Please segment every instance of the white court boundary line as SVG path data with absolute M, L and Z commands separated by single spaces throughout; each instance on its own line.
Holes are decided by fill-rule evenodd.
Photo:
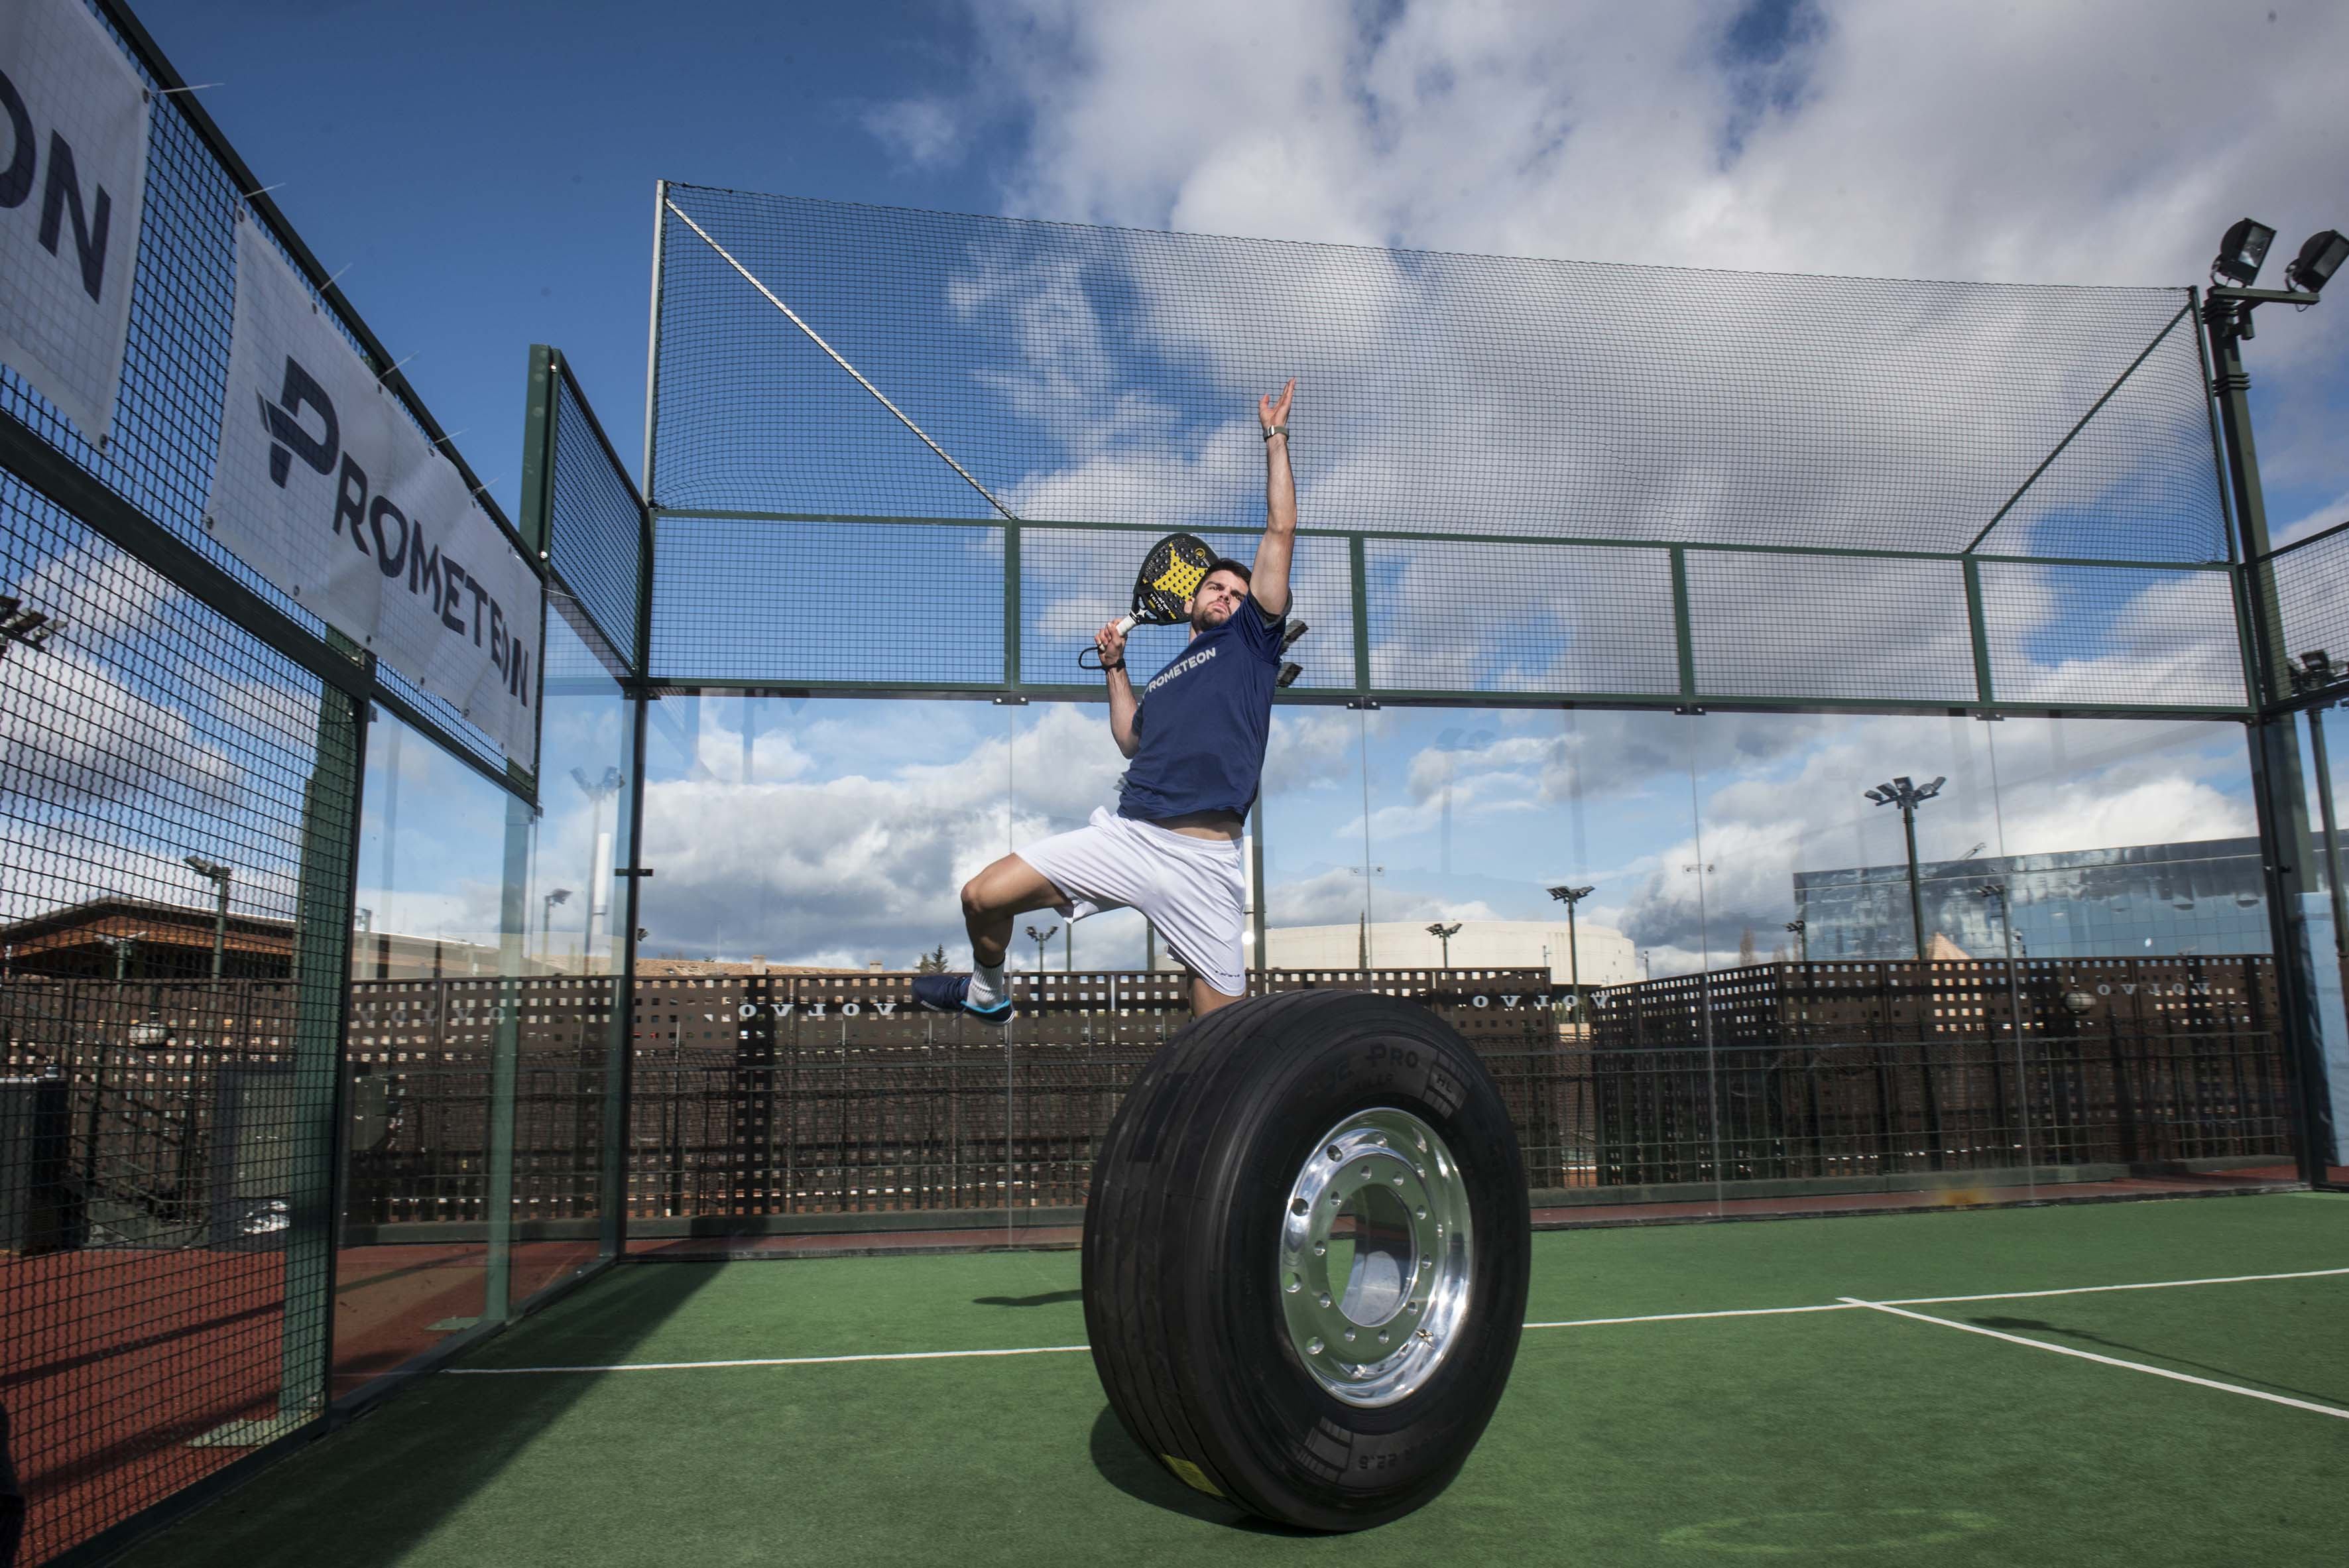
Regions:
M 1846 1311 L 1868 1306 L 1941 1305 L 2229 1284 L 2261 1282 L 2349 1274 L 2349 1267 L 2283 1273 L 2121 1284 L 2096 1286 L 1894 1299 L 1878 1304 L 1843 1296 L 1835 1304 L 1774 1308 L 1737 1309 L 1525 1324 L 1526 1330 L 1757 1315 Z
M 891 1362 L 1047 1355 L 1088 1351 L 1091 1346 L 1083 1345 L 941 1351 L 857 1354 L 832 1356 L 678 1362 L 504 1367 L 459 1367 L 443 1369 L 450 1375 L 509 1375 L 540 1373 L 587 1373 L 827 1365 L 866 1362 Z
M 1981 1336 L 2106 1366 L 2135 1371 L 2195 1386 L 2230 1393 L 2343 1419 L 2349 1419 L 2349 1409 L 2314 1403 L 2212 1379 L 2057 1345 L 1982 1326 L 1913 1312 L 1885 1303 L 1870 1302 L 1841 1297 L 1846 1305 Z
M 1846 1296 L 1832 1304 L 1767 1308 L 1732 1309 L 1524 1324 L 1527 1330 L 1862 1310 L 1889 1311 L 1899 1307 L 2323 1277 L 2349 1274 L 2349 1266 L 2307 1271 L 1960 1295 L 1905 1298 L 1873 1303 Z M 447 1376 L 483 1376 L 741 1368 L 993 1357 L 1076 1353 L 1090 1350 L 1089 1344 L 1027 1347 L 625 1364 L 443 1368 Z M 2006 1338 L 1991 1331 L 1915 1314 L 1899 1314 Z M 2105 1358 L 2027 1340 L 2017 1342 L 2098 1360 Z M 2157 1369 L 2117 1361 L 2116 1365 L 2158 1373 Z M 2349 1415 L 2327 1407 L 2307 1406 L 2332 1415 Z M 2264 1398 L 2277 1398 L 2245 1389 L 2233 1389 Z

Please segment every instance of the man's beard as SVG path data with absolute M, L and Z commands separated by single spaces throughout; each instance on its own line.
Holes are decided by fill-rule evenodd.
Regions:
M 1191 621 L 1192 629 L 1204 632 L 1224 623 L 1208 618 L 1213 612 L 1209 607 L 1201 607 L 1194 612 Z M 1229 613 L 1226 613 L 1224 620 L 1229 620 Z

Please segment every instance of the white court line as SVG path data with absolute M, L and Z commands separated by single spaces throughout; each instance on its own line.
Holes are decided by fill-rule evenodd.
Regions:
M 1716 1310 L 1576 1320 L 1529 1322 L 1522 1326 L 1526 1330 L 1564 1328 L 1761 1315 L 1770 1315 L 1846 1311 L 1853 1309 L 1851 1304 L 1839 1302 L 1836 1304 L 1764 1308 Z
M 1868 1306 L 1884 1311 L 1898 1306 L 1947 1304 L 2320 1277 L 2349 1274 L 2349 1266 L 2309 1271 L 1974 1295 L 1896 1299 L 1879 1304 L 1845 1297 L 1833 1304 L 1768 1308 L 1733 1309 L 1524 1324 L 1526 1330 L 1849 1311 Z M 706 1369 L 983 1357 L 1073 1353 L 1089 1350 L 1089 1345 L 1030 1347 L 627 1364 L 445 1368 L 451 1375 L 500 1375 Z
M 2339 1418 L 2349 1419 L 2349 1409 L 2301 1400 L 2236 1385 L 2048 1343 L 1982 1326 L 1904 1310 L 1888 1304 L 1842 1298 L 1847 1305 L 1990 1337 L 2048 1352 L 2251 1398 Z
M 1651 1315 L 1632 1316 L 1526 1323 L 1527 1330 L 1743 1316 L 1845 1311 L 1862 1305 L 1913 1305 L 1951 1304 L 2124 1291 L 2171 1288 L 2234 1283 L 2250 1283 L 2349 1274 L 2349 1267 L 2285 1273 L 2123 1284 L 2095 1286 L 1912 1298 L 1895 1298 L 1884 1303 L 1862 1303 L 1847 1296 L 1832 1305 Z
M 451 1375 L 508 1375 L 530 1373 L 587 1373 L 823 1365 L 863 1362 L 883 1362 L 1041 1355 L 1087 1351 L 1089 1345 L 896 1353 L 679 1362 L 502 1367 L 459 1367 L 443 1369 Z

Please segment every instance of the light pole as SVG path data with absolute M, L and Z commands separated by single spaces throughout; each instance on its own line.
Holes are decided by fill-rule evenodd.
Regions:
M 2325 1084 L 2323 1037 L 2313 965 L 2301 922 L 2304 898 L 2315 892 L 2308 863 L 2313 859 L 2296 719 L 2288 710 L 2290 658 L 2258 466 L 2240 343 L 2252 337 L 2252 313 L 2261 304 L 2290 304 L 2298 311 L 2313 304 L 2333 274 L 2349 258 L 2349 237 L 2332 230 L 2310 237 L 2287 269 L 2283 291 L 2251 288 L 2276 231 L 2246 217 L 2229 230 L 2212 271 L 2201 314 L 2228 488 L 2237 532 L 2237 570 L 2254 647 L 2258 715 L 2251 727 L 2251 788 L 2258 817 L 2282 1038 L 2299 1086 Z M 2333 1137 L 2333 1118 L 2321 1093 L 2296 1092 L 2292 1109 L 2302 1174 L 2316 1187 L 2328 1184 L 2323 1150 Z
M 1785 923 L 1785 930 L 1797 936 L 1799 962 L 1807 964 L 1807 920 L 1799 918 Z
M 211 976 L 215 982 L 222 978 L 226 923 L 231 884 L 233 875 L 233 869 L 206 861 L 198 855 L 191 854 L 183 857 L 184 862 L 199 874 L 213 882 L 216 894 L 216 912 Z
M 607 766 L 601 778 L 591 782 L 581 769 L 572 768 L 570 776 L 589 799 L 591 810 L 589 840 L 590 863 L 583 910 L 582 974 L 589 973 L 592 961 L 593 931 L 600 891 L 607 904 L 612 892 L 608 885 L 599 889 L 596 882 L 602 858 L 600 824 L 602 803 L 618 792 L 627 781 L 616 768 Z
M 1705 880 L 1715 869 L 1712 862 L 1684 863 L 1683 873 L 1695 875 L 1698 893 L 1700 924 L 1702 951 L 1701 954 L 1701 973 L 1709 975 L 1710 967 L 1709 924 L 1707 918 Z
M 564 903 L 572 895 L 572 890 L 557 887 L 543 896 L 542 944 L 542 962 L 551 965 L 551 915 L 553 907 Z
M 1923 787 L 1915 786 L 1909 776 L 1899 776 L 1866 792 L 1866 797 L 1878 805 L 1898 805 L 1901 812 L 1907 846 L 1908 868 L 1916 959 L 1921 962 L 1927 957 L 1918 856 L 1914 823 L 1917 806 L 1938 794 L 1946 778 L 1939 776 Z
M 1348 872 L 1363 878 L 1364 894 L 1361 920 L 1358 961 L 1361 969 L 1368 971 L 1371 965 L 1371 942 L 1369 932 L 1371 902 L 1371 879 L 1384 872 L 1384 866 L 1366 864 L 1359 867 L 1348 866 Z
M 118 936 L 98 934 L 96 939 L 112 949 L 114 955 L 114 978 L 118 983 L 126 980 L 129 959 L 135 954 L 139 942 L 149 934 L 142 930 Z
M 1576 925 L 1576 910 L 1579 901 L 1595 892 L 1595 885 L 1573 886 L 1561 885 L 1547 888 L 1550 897 L 1566 904 L 1569 922 L 1569 992 L 1572 1002 L 1570 1015 L 1578 1020 L 1581 1002 L 1578 976 L 1578 942 Z
M 1036 943 L 1038 949 L 1037 969 L 1040 975 L 1045 969 L 1044 953 L 1045 945 L 1050 937 L 1060 930 L 1059 924 L 1048 925 L 1040 934 L 1032 923 L 1026 927 L 1026 934 Z
M 1442 964 L 1444 970 L 1449 971 L 1448 944 L 1451 936 L 1458 933 L 1462 927 L 1460 923 L 1446 924 L 1439 921 L 1431 924 L 1425 928 L 1430 934 L 1437 936 L 1442 945 Z

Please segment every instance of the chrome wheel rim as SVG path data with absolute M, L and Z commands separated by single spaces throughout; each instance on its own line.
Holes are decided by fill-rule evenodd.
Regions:
M 1468 1192 L 1451 1150 L 1426 1122 L 1400 1109 L 1378 1108 L 1351 1113 L 1325 1133 L 1296 1175 L 1283 1202 L 1276 1284 L 1287 1331 L 1300 1362 L 1324 1391 L 1349 1404 L 1364 1408 L 1391 1405 L 1422 1387 L 1449 1350 L 1466 1313 L 1472 1280 L 1473 1239 Z

